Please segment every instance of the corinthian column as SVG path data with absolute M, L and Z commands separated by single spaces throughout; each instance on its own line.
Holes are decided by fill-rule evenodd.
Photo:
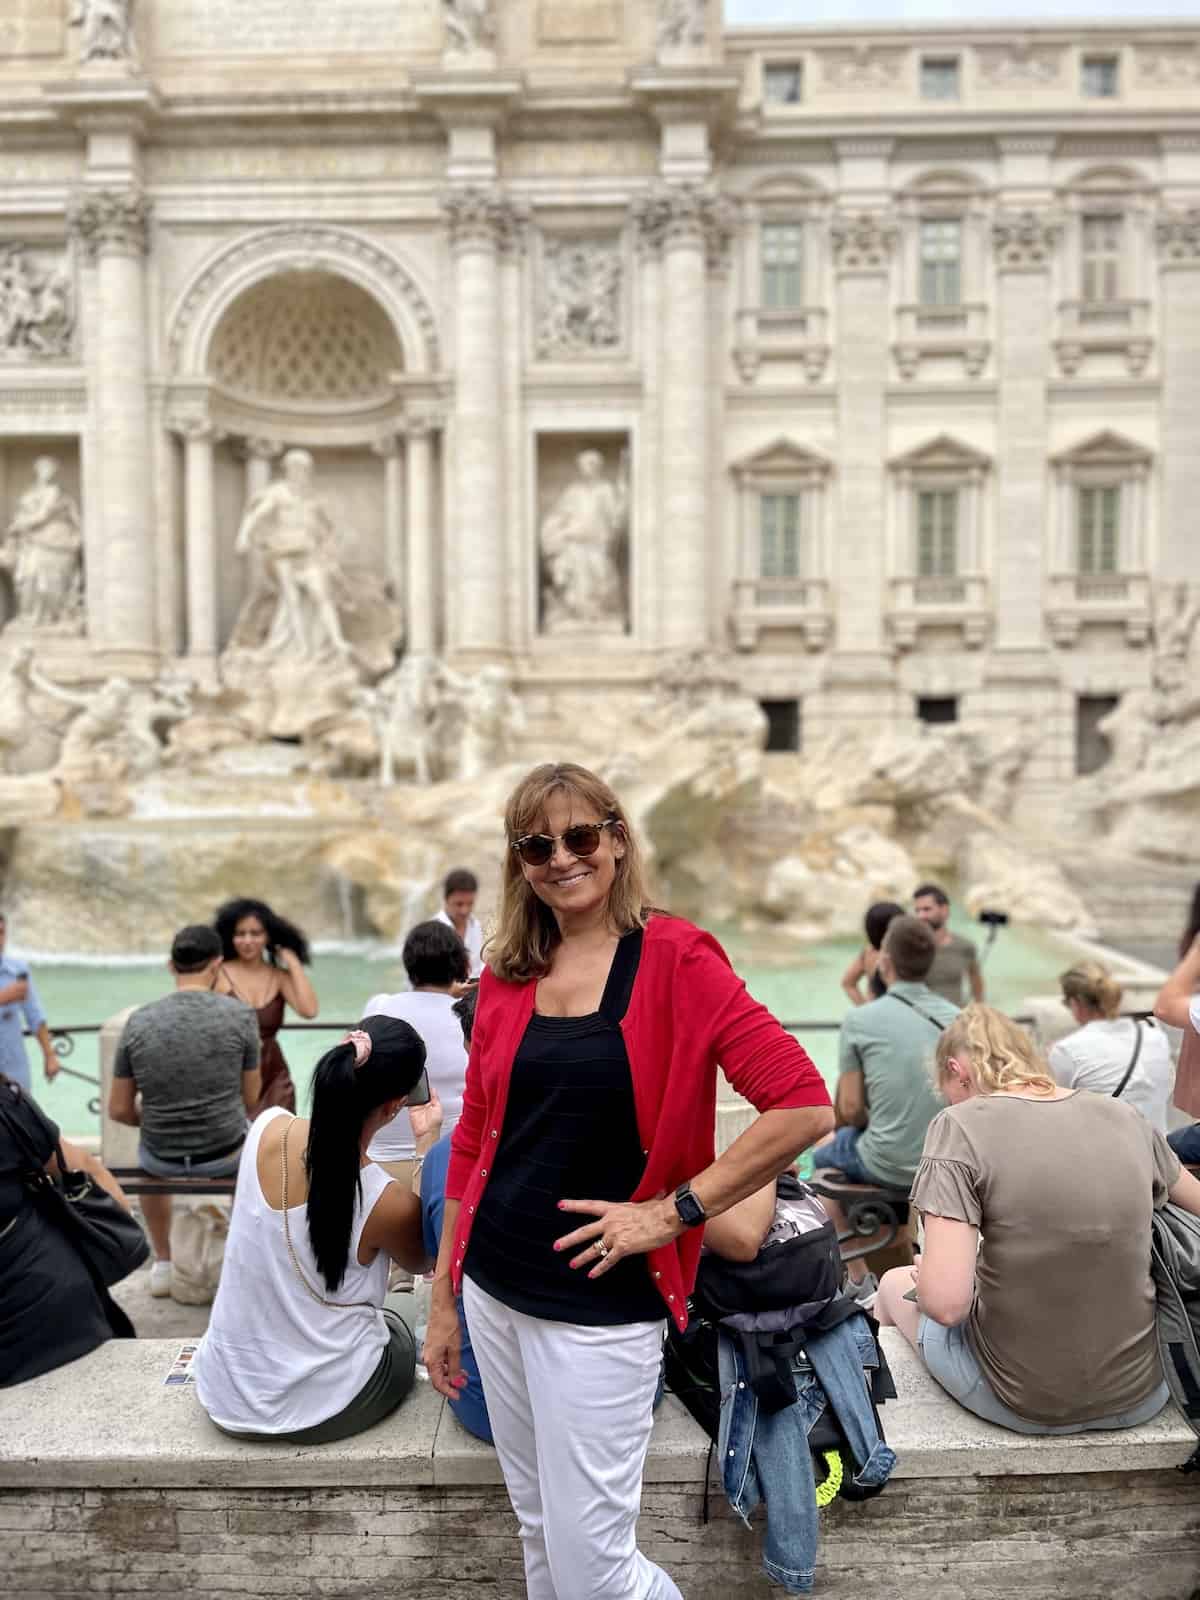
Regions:
M 416 655 L 432 654 L 437 650 L 436 588 L 434 560 L 433 434 L 436 422 L 430 417 L 414 416 L 407 419 L 407 521 L 408 525 L 406 590 L 407 606 L 407 646 L 410 653 Z
M 218 615 L 216 575 L 213 453 L 214 429 L 205 419 L 186 419 L 173 423 L 173 430 L 183 437 L 185 450 L 186 569 L 187 577 L 187 651 L 194 662 L 204 670 L 214 667 L 218 651 Z
M 103 597 L 99 615 L 89 618 L 89 631 L 106 648 L 149 652 L 156 648 L 155 555 L 151 524 L 144 259 L 148 243 L 149 204 L 140 190 L 133 188 L 81 190 L 70 203 L 69 222 L 86 255 L 96 268 L 96 322 L 89 332 L 94 343 L 91 376 L 99 502 L 87 514 L 97 516 L 103 535 Z
M 455 394 L 452 461 L 454 545 L 446 572 L 454 599 L 448 619 L 451 646 L 457 649 L 491 654 L 504 650 L 507 642 L 504 557 L 505 553 L 503 451 L 501 312 L 498 254 L 512 247 L 520 218 L 498 189 L 467 187 L 448 191 L 443 198 L 454 262 Z
M 704 645 L 710 634 L 708 589 L 709 559 L 708 517 L 709 405 L 707 361 L 708 323 L 707 274 L 709 244 L 714 230 L 723 224 L 719 198 L 705 186 L 683 184 L 659 187 L 637 202 L 634 212 L 646 246 L 661 253 L 662 342 L 659 369 L 661 389 L 660 437 L 662 485 L 658 538 L 661 547 L 660 592 L 662 601 L 659 634 L 664 645 L 686 648 Z

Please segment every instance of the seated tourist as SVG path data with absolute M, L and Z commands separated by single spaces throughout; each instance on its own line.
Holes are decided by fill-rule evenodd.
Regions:
M 249 1113 L 260 1097 L 259 1034 L 255 1013 L 241 1001 L 212 991 L 222 952 L 221 940 L 213 929 L 198 924 L 181 929 L 173 941 L 169 960 L 176 991 L 137 1009 L 126 1022 L 115 1056 L 108 1111 L 113 1120 L 140 1128 L 139 1165 L 156 1177 L 232 1177 L 237 1171 Z M 150 1269 L 150 1294 L 161 1297 L 171 1293 L 170 1236 L 172 1201 L 170 1194 L 144 1194 L 139 1201 L 156 1258 Z
M 1160 1021 L 1185 1031 L 1181 1054 L 1181 1064 L 1191 1056 L 1193 1063 L 1200 1052 L 1196 1037 L 1200 1032 L 1200 934 L 1193 934 L 1191 941 L 1182 951 L 1179 962 L 1156 998 L 1155 1015 Z M 1200 1165 L 1200 1121 L 1176 1131 L 1169 1136 L 1168 1142 L 1181 1161 L 1188 1165 Z
M 446 1133 L 419 1162 L 423 1238 L 427 1254 L 434 1260 L 437 1255 L 444 1217 L 445 1189 L 451 1142 L 450 1135 Z M 453 1413 L 468 1432 L 490 1444 L 493 1440 L 485 1399 L 461 1297 L 457 1296 L 456 1303 L 460 1333 L 460 1362 L 464 1381 L 453 1406 Z M 465 1046 L 470 1047 L 478 990 L 470 987 L 453 1006 Z
M 220 1282 L 208 1329 L 193 1363 L 199 1401 L 217 1427 L 238 1436 L 297 1443 L 326 1443 L 361 1432 L 393 1412 L 415 1381 L 416 1350 L 413 1333 L 399 1315 L 384 1305 L 391 1259 L 413 1272 L 426 1266 L 419 1203 L 409 1188 L 395 1182 L 365 1154 L 372 1138 L 410 1100 L 425 1097 L 424 1045 L 408 1023 L 376 1015 L 322 1057 L 313 1072 L 311 1118 L 298 1118 L 276 1106 L 258 1116 L 246 1140 Z M 420 1135 L 439 1113 L 435 1101 L 412 1113 Z
M 60 1142 L 59 1130 L 14 1081 L 0 1074 L 0 1375 L 0 1387 L 12 1386 L 85 1356 L 113 1335 L 105 1310 L 84 1263 L 66 1235 L 45 1216 L 31 1198 L 22 1176 L 30 1168 L 30 1151 L 53 1176 L 59 1173 L 54 1147 Z M 124 1192 L 102 1163 L 65 1139 L 60 1144 L 69 1169 L 87 1172 L 128 1210 Z
M 887 989 L 877 969 L 883 938 L 892 919 L 903 914 L 903 908 L 892 902 L 876 902 L 869 907 L 864 918 L 865 945 L 843 974 L 841 988 L 853 1005 L 860 1006 L 870 999 L 880 998 Z M 865 996 L 860 986 L 864 977 L 867 981 L 867 992 Z
M 884 1275 L 876 1304 L 879 1320 L 899 1327 L 937 1382 L 965 1409 L 1021 1433 L 1048 1434 L 1132 1426 L 1152 1418 L 1168 1399 L 1155 1335 L 1156 1300 L 1150 1272 L 1152 1210 L 1168 1201 L 1200 1215 L 1200 1181 L 1183 1171 L 1164 1140 L 1131 1106 L 1105 1096 L 1060 1087 L 1020 1027 L 988 1006 L 972 1005 L 944 1031 L 936 1051 L 938 1082 L 950 1105 L 932 1123 L 911 1197 L 925 1221 L 920 1269 L 899 1268 Z
M 1171 1092 L 1172 1068 L 1170 1049 L 1165 1034 L 1151 1024 L 1120 1016 L 1122 988 L 1103 965 L 1094 962 L 1077 964 L 1060 976 L 1063 1002 L 1080 1027 L 1051 1046 L 1047 1057 L 1055 1080 L 1064 1088 L 1077 1088 L 1121 1098 L 1141 1112 L 1160 1134 L 1167 1134 L 1167 1110 Z
M 878 968 L 887 993 L 852 1010 L 842 1022 L 835 1108 L 839 1125 L 832 1139 L 812 1150 L 814 1169 L 837 1171 L 849 1182 L 908 1190 L 917 1171 L 927 1128 L 943 1104 L 933 1089 L 929 1067 L 940 1031 L 957 1015 L 957 1007 L 933 992 L 925 982 L 937 949 L 932 929 L 916 917 L 901 914 L 888 922 Z M 868 1305 L 878 1285 L 862 1257 L 848 1262 L 848 1292 Z M 845 1212 L 836 1200 L 821 1197 L 840 1233 L 845 1227 Z
M 379 993 L 366 1002 L 363 1016 L 382 1015 L 408 1022 L 425 1043 L 427 1076 L 443 1110 L 443 1135 L 452 1135 L 460 1117 L 468 1061 L 460 1024 L 454 1012 L 455 992 L 468 976 L 468 952 L 452 926 L 433 919 L 415 926 L 404 940 L 402 959 L 411 990 L 395 994 Z M 412 1182 L 416 1145 L 408 1113 L 402 1110 L 390 1124 L 381 1128 L 372 1141 L 368 1155 L 405 1186 Z

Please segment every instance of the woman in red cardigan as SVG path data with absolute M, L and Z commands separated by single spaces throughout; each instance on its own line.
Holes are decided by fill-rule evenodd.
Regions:
M 580 766 L 541 765 L 520 782 L 508 802 L 501 915 L 482 979 L 461 1119 L 453 1137 L 443 1228 L 424 1356 L 434 1388 L 453 1401 L 462 1385 L 455 1294 L 461 1292 L 506 1484 L 521 1527 L 529 1600 L 680 1600 L 676 1585 L 636 1549 L 636 1524 L 666 1317 L 685 1327 L 704 1223 L 768 1183 L 834 1128 L 829 1096 L 808 1054 L 745 990 L 716 941 L 686 921 L 650 911 L 639 847 L 618 799 L 603 781 Z M 761 1114 L 719 1159 L 713 1146 L 717 1066 Z

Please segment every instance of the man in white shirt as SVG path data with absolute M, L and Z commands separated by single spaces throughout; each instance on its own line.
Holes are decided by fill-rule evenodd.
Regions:
M 443 908 L 435 915 L 437 920 L 453 928 L 467 951 L 470 980 L 477 980 L 483 969 L 482 953 L 484 934 L 481 922 L 473 915 L 478 889 L 478 880 L 468 869 L 453 869 L 445 879 L 443 889 Z
M 1194 940 L 1156 998 L 1154 1012 L 1157 1019 L 1171 1026 L 1200 1033 L 1200 934 Z M 1200 1165 L 1200 1123 L 1195 1123 L 1168 1136 L 1168 1143 L 1186 1165 Z

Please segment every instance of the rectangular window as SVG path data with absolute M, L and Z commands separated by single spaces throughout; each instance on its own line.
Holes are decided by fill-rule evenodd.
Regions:
M 922 99 L 933 101 L 954 101 L 960 98 L 960 72 L 958 57 L 925 57 L 921 59 L 920 74 L 920 91 Z
M 1084 98 L 1116 98 L 1119 94 L 1119 58 L 1114 55 L 1084 57 L 1082 64 L 1081 87 Z
M 803 304 L 803 228 L 800 223 L 770 222 L 762 224 L 760 239 L 762 308 L 766 310 L 799 309 Z
M 802 93 L 802 68 L 799 62 L 777 62 L 765 64 L 763 71 L 763 89 L 765 102 L 774 105 L 796 105 L 801 103 Z
M 961 303 L 961 259 L 962 225 L 959 219 L 926 219 L 920 223 L 920 304 L 926 307 L 958 307 Z
M 958 491 L 954 489 L 920 490 L 917 496 L 917 577 L 953 577 L 958 575 Z
M 1077 775 L 1082 776 L 1096 772 L 1106 764 L 1111 754 L 1111 745 L 1099 726 L 1119 705 L 1119 696 L 1078 696 L 1076 702 L 1075 735 L 1075 769 Z
M 799 700 L 777 700 L 759 702 L 767 720 L 768 729 L 766 751 L 785 751 L 796 752 L 801 749 L 801 708 Z
M 760 501 L 760 575 L 763 579 L 800 577 L 801 547 L 801 499 L 798 493 L 762 494 Z
M 918 721 L 931 725 L 956 723 L 958 719 L 958 697 L 918 697 L 916 705 Z
M 1111 302 L 1121 299 L 1122 262 L 1124 225 L 1122 216 L 1113 214 L 1083 215 L 1081 222 L 1081 274 L 1080 297 L 1084 302 L 1098 303 Z
M 1120 487 L 1116 485 L 1102 486 L 1079 486 L 1077 493 L 1077 568 L 1080 575 L 1088 576 L 1117 573 L 1119 569 Z

